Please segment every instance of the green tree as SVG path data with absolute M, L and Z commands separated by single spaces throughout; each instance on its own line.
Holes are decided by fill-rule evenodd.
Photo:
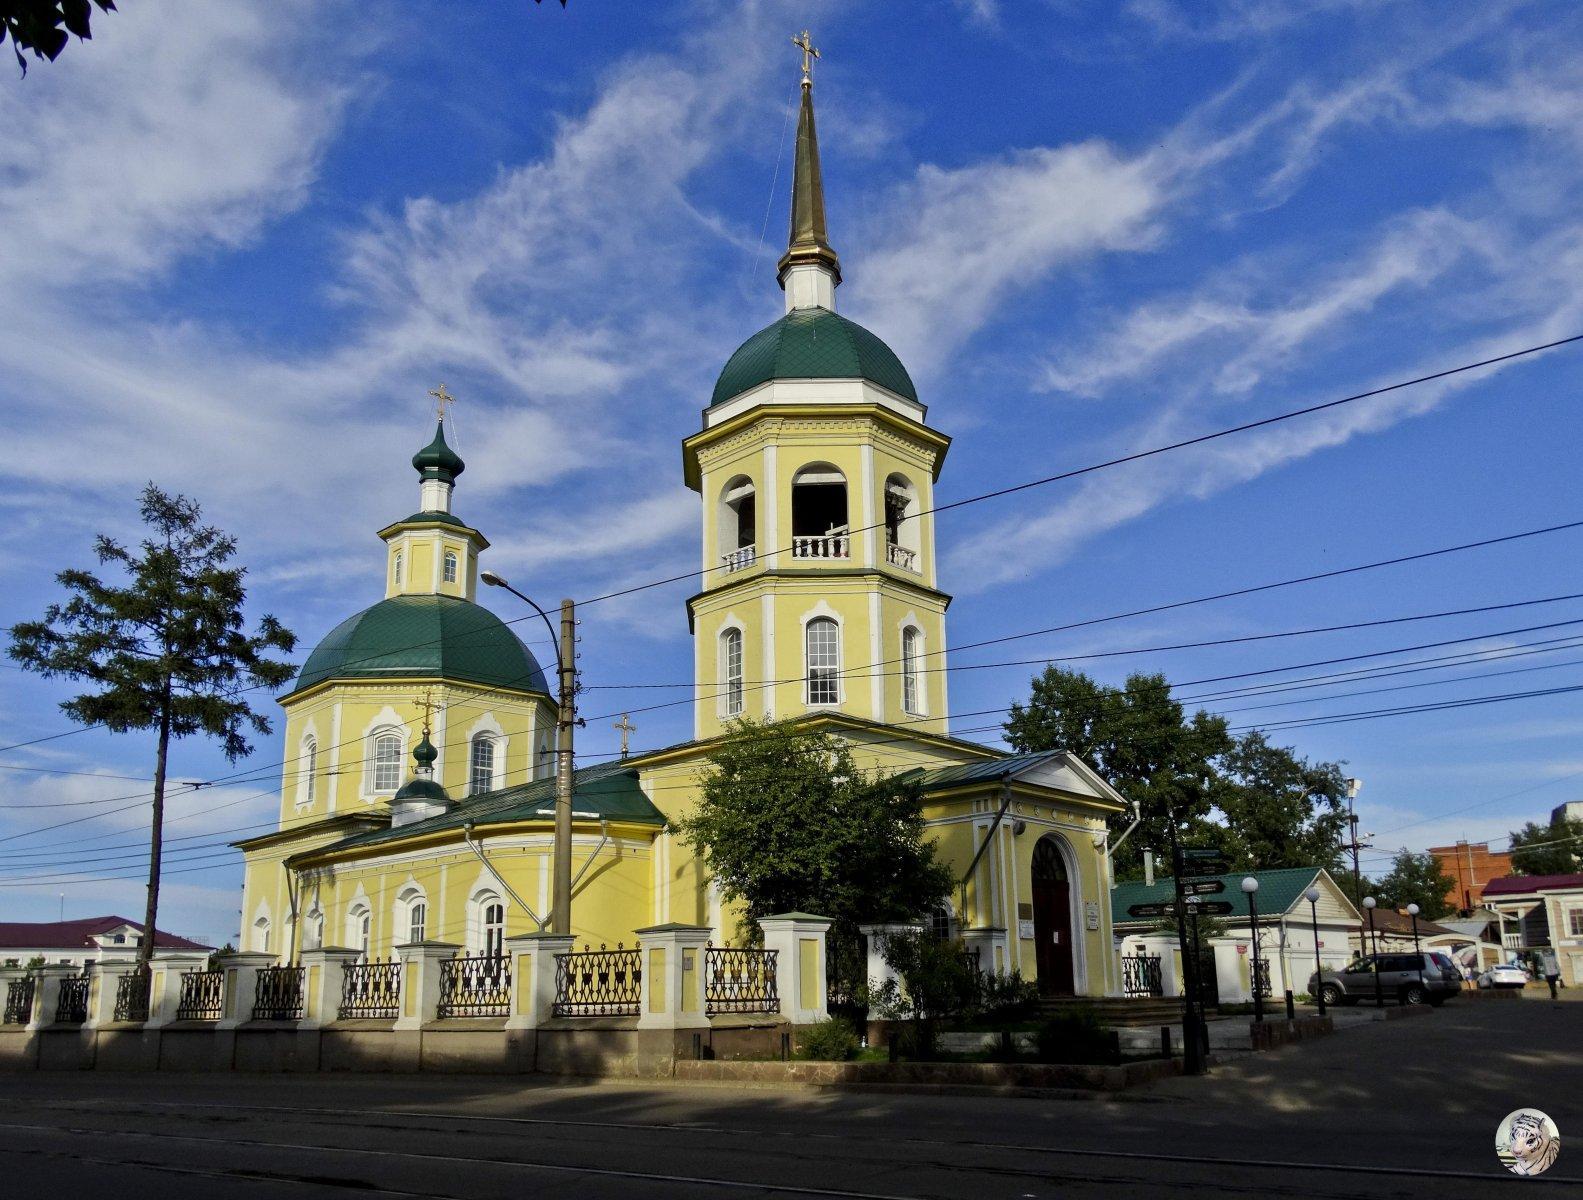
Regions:
M 1339 763 L 1310 763 L 1288 748 L 1273 745 L 1262 731 L 1253 730 L 1238 738 L 1215 764 L 1217 780 L 1211 791 L 1212 804 L 1222 815 L 1225 823 L 1209 835 L 1226 853 L 1234 868 L 1267 869 L 1316 865 L 1334 869 L 1341 859 L 1341 840 L 1346 827 L 1346 778 Z
M 278 687 L 293 678 L 294 666 L 266 656 L 273 650 L 290 652 L 296 637 L 271 616 L 261 617 L 255 634 L 244 633 L 245 569 L 227 565 L 235 553 L 235 539 L 202 523 L 199 505 L 184 496 L 167 494 L 151 483 L 141 493 L 140 516 L 151 532 L 136 554 L 106 535 L 96 538 L 95 552 L 100 564 L 117 568 L 125 576 L 119 586 L 83 569 L 59 572 L 57 582 L 74 595 L 63 604 L 50 605 L 42 620 L 13 625 L 9 655 L 28 671 L 90 683 L 93 688 L 60 705 L 72 720 L 122 733 L 134 730 L 155 731 L 149 880 L 140 962 L 146 964 L 153 952 L 159 894 L 164 804 L 170 741 L 199 734 L 219 740 L 223 754 L 232 762 L 250 753 L 249 733 L 269 734 L 271 723 L 239 696 L 245 687 Z
M 1427 920 L 1435 920 L 1448 914 L 1452 906 L 1448 898 L 1453 892 L 1455 881 L 1445 873 L 1437 857 L 1427 853 L 1415 854 L 1404 847 L 1395 854 L 1391 871 L 1373 886 L 1373 893 L 1381 905 L 1388 908 L 1403 909 L 1411 902 L 1420 905 L 1420 916 Z
M 1118 875 L 1137 873 L 1144 847 L 1162 851 L 1169 845 L 1167 813 L 1171 807 L 1192 842 L 1209 815 L 1216 771 L 1212 761 L 1233 745 L 1224 720 L 1201 711 L 1187 718 L 1181 705 L 1170 697 L 1170 686 L 1162 675 L 1131 674 L 1121 689 L 1102 685 L 1082 673 L 1051 666 L 1034 679 L 1028 705 L 1014 703 L 1005 726 L 1007 740 L 1019 753 L 1064 749 L 1079 756 L 1128 799 L 1140 806 L 1142 824 L 1114 856 Z M 1131 822 L 1130 814 L 1121 814 L 1112 820 L 1113 835 Z
M 744 906 L 744 935 L 756 938 L 755 919 L 781 912 L 808 911 L 832 918 L 839 936 L 851 937 L 859 923 L 914 919 L 938 905 L 949 893 L 953 878 L 925 837 L 918 790 L 903 778 L 865 778 L 843 738 L 789 724 L 746 720 L 734 723 L 720 747 L 711 754 L 698 809 L 677 823 L 680 834 L 702 858 L 725 898 Z
M 1510 835 L 1513 871 L 1527 875 L 1570 874 L 1583 870 L 1583 820 L 1558 817 L 1545 826 L 1531 821 Z
M 0 44 L 9 36 L 22 74 L 26 74 L 27 64 L 22 51 L 31 51 L 36 58 L 54 60 L 68 43 L 70 34 L 82 39 L 92 38 L 90 26 L 94 6 L 104 13 L 115 11 L 115 0 L 0 0 Z

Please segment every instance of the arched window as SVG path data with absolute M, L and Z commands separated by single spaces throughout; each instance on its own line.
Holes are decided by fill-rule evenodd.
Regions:
M 505 912 L 503 903 L 497 897 L 487 896 L 479 899 L 479 949 L 483 956 L 491 958 L 500 958 L 503 954 L 504 924 Z
M 833 619 L 822 617 L 808 621 L 805 632 L 806 654 L 806 703 L 813 705 L 835 704 L 839 702 L 840 638 L 839 627 Z
M 920 630 L 913 626 L 908 626 L 902 630 L 902 698 L 904 711 L 913 715 L 921 715 L 923 711 L 920 669 L 922 635 Z
M 393 793 L 400 785 L 402 772 L 403 738 L 399 731 L 388 728 L 373 731 L 370 737 L 369 761 L 370 765 L 369 779 L 371 791 L 378 793 Z
M 359 901 L 354 903 L 348 911 L 346 926 L 346 944 L 349 948 L 359 950 L 365 959 L 369 948 L 371 925 L 371 913 L 367 905 Z
M 443 581 L 449 583 L 457 582 L 458 575 L 458 558 L 455 552 L 447 551 L 444 556 L 443 563 Z
M 916 489 L 907 478 L 899 474 L 892 474 L 886 481 L 884 500 L 884 523 L 886 534 L 886 560 L 890 565 L 913 571 L 919 569 L 919 505 Z
M 475 795 L 492 790 L 495 785 L 495 771 L 496 749 L 494 739 L 486 734 L 478 734 L 472 739 L 470 760 L 469 795 Z
M 316 775 L 317 755 L 316 740 L 311 734 L 303 738 L 299 762 L 298 801 L 304 804 L 312 803 L 316 795 Z
M 408 907 L 408 924 L 407 939 L 410 944 L 415 944 L 424 941 L 426 930 L 426 902 L 420 899 L 410 903 Z
M 252 935 L 253 951 L 267 953 L 271 952 L 271 931 L 269 917 L 261 916 L 254 921 Z
M 728 483 L 723 491 L 719 519 L 719 537 L 721 560 L 727 572 L 753 566 L 756 560 L 756 492 L 753 482 L 745 476 L 737 476 Z
M 307 914 L 304 926 L 304 949 L 316 949 L 322 947 L 323 943 L 324 923 L 324 915 L 316 904 Z
M 929 915 L 927 932 L 929 936 L 935 940 L 945 942 L 952 941 L 954 934 L 954 922 L 950 906 L 943 903 L 932 909 Z
M 555 751 L 551 745 L 547 735 L 540 739 L 539 748 L 537 752 L 538 772 L 539 777 L 547 777 L 555 774 L 556 764 Z
M 799 470 L 792 481 L 792 523 L 793 559 L 847 559 L 850 555 L 850 545 L 846 482 L 843 473 L 829 464 L 813 464 Z
M 725 715 L 735 717 L 742 713 L 744 705 L 743 668 L 743 635 L 741 630 L 733 628 L 723 631 L 720 641 L 721 671 L 723 682 L 723 708 Z
M 398 550 L 394 556 L 393 565 L 394 581 L 399 587 L 404 581 L 403 575 L 404 557 L 402 552 Z

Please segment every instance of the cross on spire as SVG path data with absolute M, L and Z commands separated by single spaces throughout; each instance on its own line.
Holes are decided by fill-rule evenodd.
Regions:
M 436 399 L 437 416 L 442 423 L 447 414 L 448 407 L 454 403 L 456 398 L 447 392 L 445 384 L 441 382 L 436 389 L 429 389 L 428 394 Z
M 621 756 L 624 760 L 629 755 L 629 738 L 631 733 L 635 732 L 637 727 L 630 722 L 629 714 L 623 713 L 621 721 L 613 724 L 613 728 L 621 732 Z
M 794 36 L 791 40 L 792 44 L 800 49 L 802 64 L 802 86 L 811 87 L 811 72 L 813 60 L 821 58 L 819 50 L 812 45 L 809 31 L 805 29 L 799 36 Z
M 420 698 L 418 706 L 423 713 L 423 726 L 424 736 L 427 737 L 430 731 L 432 713 L 437 706 L 434 701 L 432 689 L 425 689 Z

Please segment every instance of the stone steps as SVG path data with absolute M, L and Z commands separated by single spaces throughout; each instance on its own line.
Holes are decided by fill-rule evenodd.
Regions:
M 1180 999 L 1173 998 L 1065 997 L 1043 997 L 1038 1004 L 1041 1016 L 1049 1018 L 1079 1010 L 1091 1010 L 1103 1026 L 1155 1026 L 1180 1022 L 1182 1007 Z

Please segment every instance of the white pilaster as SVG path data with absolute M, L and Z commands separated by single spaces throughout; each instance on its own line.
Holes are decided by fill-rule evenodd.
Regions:
M 762 918 L 757 922 L 762 930 L 764 949 L 777 951 L 777 988 L 782 1016 L 795 1025 L 808 1025 L 827 1019 L 826 935 L 831 924 L 829 919 L 805 913 L 789 913 Z
M 704 991 L 704 953 L 712 932 L 707 927 L 672 923 L 637 930 L 642 966 L 639 1028 L 685 1028 L 708 1027 Z

